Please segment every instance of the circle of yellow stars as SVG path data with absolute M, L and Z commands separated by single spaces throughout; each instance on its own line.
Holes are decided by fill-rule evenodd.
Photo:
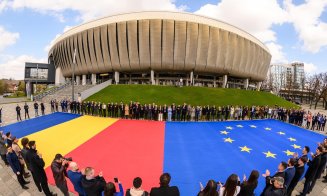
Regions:
M 276 159 L 277 154 L 270 152 L 272 151 L 267 151 L 262 153 L 267 157 L 265 158 L 272 158 Z M 241 152 L 251 153 L 251 151 L 252 149 L 245 145 L 246 146 L 240 146 L 239 148 Z M 233 127 L 227 125 L 226 130 L 221 131 L 220 130 L 220 134 L 225 135 L 227 135 L 231 132 L 225 131 L 228 130 L 233 130 Z M 231 144 L 236 140 L 234 140 L 230 137 L 226 137 L 228 138 L 223 138 L 225 143 L 231 143 Z M 289 156 L 293 156 L 295 152 L 291 151 L 288 148 L 287 150 L 282 152 Z M 295 149 L 301 149 L 301 146 L 294 144 L 290 146 L 294 148 Z M 295 142 L 298 141 L 294 138 L 292 137 L 288 137 L 290 138 L 286 138 L 291 142 Z M 269 127 L 267 127 L 263 128 L 267 131 L 271 131 L 273 129 Z M 281 131 L 275 133 L 282 135 L 286 135 L 286 133 Z M 236 125 L 236 127 L 240 128 L 244 128 L 243 127 L 242 125 Z M 254 125 L 250 125 L 251 128 L 256 128 L 258 127 Z

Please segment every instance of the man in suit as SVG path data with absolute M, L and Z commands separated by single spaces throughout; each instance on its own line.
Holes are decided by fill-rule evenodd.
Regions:
M 42 157 L 42 154 L 38 153 L 36 149 L 36 145 L 35 141 L 29 141 L 28 145 L 30 146 L 26 155 L 27 161 L 29 162 L 31 171 L 34 179 L 34 176 L 37 180 L 38 179 L 44 192 L 46 196 L 55 196 L 58 194 L 54 194 L 50 192 L 48 185 L 47 177 L 44 169 L 45 163 Z
M 321 160 L 316 173 L 310 187 L 308 192 L 311 192 L 315 185 L 317 178 L 318 180 L 321 176 L 321 175 L 326 167 L 327 157 L 327 153 L 326 149 L 323 148 L 323 152 L 321 154 Z
M 23 148 L 22 147 L 21 154 L 26 164 L 28 170 L 31 171 L 33 179 L 40 193 L 41 191 L 42 193 L 42 188 L 40 183 L 36 177 L 35 179 L 35 176 L 31 170 L 31 169 L 30 165 L 27 159 L 27 154 L 29 149 L 28 142 L 29 144 L 29 139 L 26 137 L 25 137 L 21 139 L 21 144 Z
M 179 190 L 177 186 L 169 186 L 169 185 L 171 178 L 170 174 L 168 173 L 163 173 L 160 177 L 160 187 L 156 187 L 151 189 L 150 195 L 153 196 L 178 196 L 180 195 Z
M 14 151 L 13 152 L 12 146 L 8 146 L 7 151 L 7 160 L 14 173 L 16 174 L 17 178 L 17 179 L 19 183 L 23 189 L 28 189 L 27 185 L 26 187 L 25 185 L 29 183 L 27 180 L 26 182 L 23 176 L 23 172 L 22 167 L 19 161 L 18 157 Z
M 20 110 L 21 112 L 21 107 L 17 104 L 16 108 L 17 120 L 18 121 L 23 121 L 21 119 L 21 115 Z
M 295 174 L 287 190 L 287 196 L 291 196 L 292 193 L 294 189 L 298 183 L 304 173 L 305 169 L 305 167 L 304 167 L 306 162 L 308 161 L 307 157 L 303 157 L 305 156 L 298 158 L 297 164 L 295 164 Z
M 296 163 L 296 159 L 294 158 L 290 158 L 288 161 L 288 166 L 285 171 L 285 181 L 284 186 L 287 190 L 289 186 L 294 177 L 296 170 L 294 166 Z
M 313 159 L 308 162 L 308 168 L 305 175 L 305 182 L 303 190 L 303 192 L 297 196 L 305 196 L 309 191 L 312 183 L 316 174 L 321 161 L 321 154 L 323 151 L 323 147 L 319 146 L 316 150 L 316 154 L 311 154 L 312 158 Z
M 25 113 L 25 121 L 28 116 L 28 119 L 30 119 L 29 112 L 29 107 L 25 101 L 24 109 Z

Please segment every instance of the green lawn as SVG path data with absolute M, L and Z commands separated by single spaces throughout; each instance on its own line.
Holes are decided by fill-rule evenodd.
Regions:
M 272 106 L 276 105 L 290 108 L 291 107 L 297 107 L 296 105 L 283 99 L 269 93 L 265 92 L 252 91 L 248 90 L 215 88 L 199 87 L 182 87 L 162 86 L 140 85 L 111 85 L 86 99 L 86 101 L 93 101 L 109 103 L 110 102 L 118 102 L 128 103 L 131 101 L 137 101 L 143 104 L 155 103 L 158 104 L 181 104 L 185 103 L 193 105 L 215 105 L 219 106 L 228 105 L 241 105 L 245 106 L 260 105 L 267 105 Z

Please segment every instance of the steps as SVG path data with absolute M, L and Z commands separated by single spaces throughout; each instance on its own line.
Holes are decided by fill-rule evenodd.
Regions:
M 42 98 L 42 101 L 46 103 L 49 103 L 52 99 L 56 99 L 58 101 L 65 99 L 70 100 L 72 99 L 72 87 L 71 85 L 64 88 L 62 89 L 54 93 L 55 94 L 48 95 Z M 77 100 L 78 94 L 81 93 L 86 90 L 93 87 L 95 85 L 75 85 L 74 88 L 74 94 L 75 100 Z

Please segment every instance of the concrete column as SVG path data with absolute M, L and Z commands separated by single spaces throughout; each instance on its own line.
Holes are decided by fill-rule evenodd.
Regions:
M 194 86 L 194 73 L 192 70 L 190 73 L 190 85 L 193 86 Z
M 159 85 L 159 74 L 157 73 L 156 75 L 155 84 L 158 85 Z
M 96 85 L 96 74 L 92 74 L 91 77 L 91 81 L 92 85 Z
M 155 71 L 151 70 L 151 75 L 150 73 L 151 77 L 150 82 L 152 85 L 155 85 L 154 72 Z
M 56 71 L 55 78 L 55 85 L 57 85 L 57 86 L 65 83 L 65 81 L 66 81 L 64 76 L 63 75 L 62 71 L 60 67 L 57 67 L 55 71 Z
M 257 82 L 256 90 L 259 91 L 260 91 L 260 90 L 262 83 L 263 82 Z
M 86 75 L 82 75 L 82 85 L 86 85 Z
M 115 71 L 114 74 L 114 76 L 115 84 L 119 84 L 119 72 Z
M 81 76 L 76 76 L 76 85 L 80 85 L 81 83 Z
M 244 81 L 244 88 L 247 89 L 248 89 L 249 83 L 249 79 L 247 77 Z
M 187 75 L 186 80 L 186 86 L 190 86 L 190 80 L 189 82 L 190 77 L 191 76 Z
M 216 88 L 216 76 L 214 76 L 214 78 L 213 87 Z
M 223 81 L 222 88 L 227 88 L 227 86 L 228 76 L 226 75 L 223 76 Z

